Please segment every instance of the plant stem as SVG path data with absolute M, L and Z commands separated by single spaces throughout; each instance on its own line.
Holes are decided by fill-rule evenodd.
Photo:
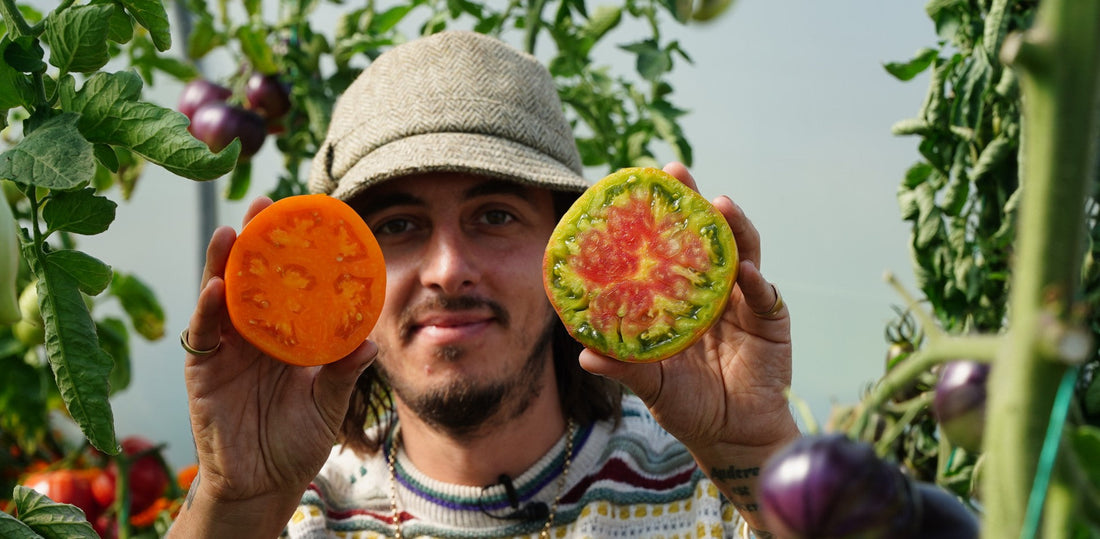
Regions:
M 527 9 L 524 41 L 525 51 L 531 54 L 534 54 L 538 33 L 541 28 L 541 17 L 543 9 L 545 5 L 545 0 L 530 0 Z
M 13 28 L 16 37 L 33 35 L 33 31 L 31 27 L 23 17 L 19 11 L 13 0 L 0 0 L 0 14 L 2 14 L 4 19 L 8 21 L 9 26 Z
M 853 423 L 849 433 L 853 438 L 858 436 L 865 428 L 871 414 L 889 400 L 895 393 L 935 365 L 949 360 L 962 358 L 986 362 L 990 361 L 1002 345 L 1003 337 L 995 335 L 977 335 L 957 336 L 947 335 L 934 326 L 928 326 L 928 344 L 913 353 L 882 377 L 862 403 L 857 420 Z M 917 308 L 914 312 L 922 312 Z
M 1067 321 L 1079 278 L 1084 240 L 1084 207 L 1090 178 L 1096 166 L 1093 144 L 1096 139 L 1097 73 L 1100 66 L 1100 2 L 1045 0 L 1039 7 L 1034 27 L 1022 35 L 1006 39 L 1003 55 L 1006 63 L 1019 70 L 1022 96 L 1021 174 L 1021 201 L 1015 263 L 1012 276 L 1007 340 L 990 374 L 985 447 L 988 466 L 981 479 L 986 511 L 983 521 L 983 537 L 1000 539 L 1020 537 L 1052 404 L 1065 367 L 1044 352 L 1044 315 Z M 1064 523 L 1049 521 L 1068 516 L 1059 510 L 1046 516 L 1046 525 L 1064 529 Z

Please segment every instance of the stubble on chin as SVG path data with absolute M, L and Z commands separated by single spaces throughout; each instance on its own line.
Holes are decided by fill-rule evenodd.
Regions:
M 417 392 L 400 380 L 396 380 L 385 370 L 384 361 L 376 362 L 397 398 L 424 422 L 456 439 L 471 439 L 492 428 L 522 415 L 542 392 L 540 380 L 548 365 L 547 356 L 552 338 L 554 318 L 549 318 L 533 343 L 520 370 L 506 379 L 489 382 L 469 379 L 454 380 L 443 386 Z M 457 361 L 465 357 L 469 351 L 459 346 L 443 346 L 433 352 L 436 358 L 445 361 Z

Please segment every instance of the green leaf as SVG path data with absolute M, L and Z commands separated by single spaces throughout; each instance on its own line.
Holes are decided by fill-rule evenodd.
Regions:
M 94 235 L 106 231 L 115 218 L 117 203 L 105 197 L 96 195 L 94 188 L 89 187 L 79 190 L 54 192 L 47 200 L 42 211 L 43 218 L 51 231 L 65 231 L 85 235 Z
M 169 74 L 179 80 L 190 80 L 199 76 L 199 72 L 193 64 L 182 61 L 176 58 L 162 55 L 151 55 L 145 59 L 149 66 Z
M 275 59 L 273 51 L 266 40 L 267 30 L 261 27 L 242 26 L 238 30 L 236 35 L 243 53 L 255 70 L 265 74 L 273 74 L 279 72 L 279 67 Z
M 609 31 L 618 26 L 621 21 L 622 15 L 622 8 L 618 6 L 604 5 L 598 6 L 586 23 L 580 30 L 579 34 L 582 39 L 588 39 L 594 42 L 598 41 Z
M 73 505 L 58 503 L 30 488 L 19 485 L 14 488 L 13 498 L 22 521 L 36 532 L 47 539 L 84 539 L 98 539 L 98 535 L 91 526 L 82 510 Z
M 130 318 L 132 324 L 137 332 L 148 340 L 155 340 L 163 337 L 165 316 L 162 308 L 151 289 L 137 277 L 131 274 L 116 272 L 111 282 L 110 287 L 111 294 L 118 298 L 123 309 Z
M 934 192 L 929 188 L 929 184 L 923 184 L 917 188 L 918 196 L 917 201 L 920 211 L 915 227 L 914 246 L 920 249 L 927 247 L 936 239 L 943 236 L 944 227 L 941 210 L 935 206 Z
M 390 8 L 380 13 L 376 13 L 372 18 L 367 32 L 368 34 L 377 35 L 383 34 L 393 29 L 416 5 L 412 3 L 403 5 L 399 5 Z
M 650 104 L 650 110 L 655 129 L 658 135 L 674 149 L 677 159 L 687 166 L 691 166 L 693 159 L 692 149 L 683 133 L 681 128 L 675 119 L 685 114 L 685 111 L 678 109 L 666 101 L 658 101 Z
M 12 148 L 0 155 L 0 178 L 7 178 L 23 184 L 59 190 L 72 189 L 85 184 L 93 178 L 95 170 L 92 146 L 76 128 L 79 117 L 73 113 L 66 112 L 44 122 Z
M 218 178 L 233 169 L 240 151 L 240 143 L 236 140 L 219 153 L 213 154 L 207 145 L 193 137 L 187 130 L 190 121 L 179 112 L 138 100 L 142 87 L 141 79 L 132 72 L 97 73 L 88 79 L 79 91 L 74 89 L 75 81 L 71 78 L 63 79 L 60 91 L 63 107 L 80 113 L 79 129 L 89 141 L 127 148 L 177 175 L 196 180 L 208 180 Z
M 123 44 L 127 43 L 133 38 L 134 32 L 134 19 L 120 6 L 113 3 L 108 4 L 113 6 L 109 24 L 109 28 L 107 38 L 113 42 Z M 107 4 L 106 0 L 102 0 L 91 3 L 102 3 Z
M 232 201 L 243 199 L 247 193 L 250 186 L 251 174 L 251 162 L 240 163 L 230 176 L 230 181 L 226 187 L 225 198 Z
M 693 0 L 660 0 L 660 4 L 673 15 L 676 21 L 680 23 L 685 23 L 690 20 L 693 10 Z
M 37 280 L 36 284 L 45 331 L 45 349 L 60 395 L 70 415 L 93 446 L 108 454 L 117 454 L 118 449 L 109 397 L 108 381 L 113 361 L 99 346 L 94 324 L 80 289 L 92 290 L 91 282 L 102 279 L 85 274 L 98 272 L 91 256 L 41 252 L 35 242 L 25 242 L 23 246 L 23 254 Z
M 981 180 L 989 173 L 1005 162 L 1014 155 L 1017 145 L 1009 137 L 1002 133 L 992 140 L 981 152 L 973 168 L 972 175 L 975 181 Z
M 42 536 L 34 532 L 34 530 L 16 518 L 4 512 L 0 512 L 0 537 L 15 539 L 42 539 Z
M 227 40 L 224 34 L 217 31 L 214 26 L 214 20 L 208 13 L 202 13 L 195 19 L 193 28 L 188 40 L 187 57 L 191 59 L 200 59 L 216 48 L 226 44 Z
M 965 174 L 960 174 L 953 177 L 949 183 L 945 192 L 940 206 L 946 215 L 953 216 L 958 216 L 968 200 L 968 195 L 970 191 L 970 183 Z
M 109 62 L 108 41 L 104 38 L 109 34 L 111 14 L 114 8 L 109 5 L 80 5 L 53 12 L 47 17 L 42 38 L 50 48 L 49 62 L 65 73 L 71 72 L 88 73 L 98 70 Z
M 1082 425 L 1071 431 L 1072 445 L 1078 456 L 1078 461 L 1085 469 L 1086 474 L 1093 485 L 1100 485 L 1100 459 L 1096 459 L 1095 455 L 1100 455 L 1100 428 L 1089 425 Z
M 24 361 L 21 353 L 17 356 L 0 357 L 0 407 L 4 412 L 0 419 L 0 429 L 17 435 L 23 439 L 35 439 L 49 428 L 47 401 L 44 382 L 53 383 L 43 379 L 47 371 L 30 365 Z M 0 537 L 7 537 L 5 533 L 0 532 Z
M 110 145 L 100 143 L 100 144 L 93 144 L 93 152 L 95 157 L 98 162 L 112 172 L 118 172 L 120 163 L 118 156 L 114 150 Z
M 140 25 L 147 29 L 157 50 L 163 52 L 168 50 L 171 46 L 171 40 L 170 25 L 164 2 L 160 0 L 119 0 L 126 9 Z
M 923 48 L 908 62 L 900 63 L 894 62 L 883 64 L 886 71 L 901 81 L 908 81 L 927 69 L 938 57 L 938 50 L 930 48 Z
M 91 296 L 95 296 L 102 292 L 111 284 L 113 274 L 110 267 L 98 259 L 80 251 L 69 249 L 50 251 L 45 256 L 54 271 L 65 274 L 69 277 L 65 282 L 75 284 L 80 291 Z
M 1085 411 L 1090 415 L 1100 415 L 1100 376 L 1094 376 L 1088 388 L 1085 393 L 1084 402 Z
M 129 342 L 129 334 L 123 322 L 116 318 L 106 318 L 96 322 L 97 335 L 102 349 L 106 351 L 113 359 L 114 363 L 109 379 L 111 395 L 113 395 L 127 388 L 131 381 L 131 358 Z
M 622 49 L 636 54 L 636 70 L 646 80 L 654 82 L 671 69 L 672 63 L 670 54 L 659 47 L 656 41 L 652 39 L 620 46 Z
M 7 60 L 7 49 L 13 45 L 12 41 L 5 36 L 0 42 L 0 56 L 6 60 L 0 63 L 0 123 L 6 115 L 2 112 L 15 107 L 27 107 L 35 101 L 34 91 L 29 77 L 21 71 L 14 68 Z M 4 126 L 0 125 L 0 130 Z
M 932 166 L 925 162 L 921 161 L 916 163 L 907 170 L 904 183 L 904 186 L 911 189 L 925 182 L 934 170 Z
M 4 39 L 8 43 L 3 52 L 3 61 L 18 72 L 35 73 L 45 71 L 47 66 L 43 60 L 45 53 L 40 41 L 30 36 L 22 36 L 12 40 Z

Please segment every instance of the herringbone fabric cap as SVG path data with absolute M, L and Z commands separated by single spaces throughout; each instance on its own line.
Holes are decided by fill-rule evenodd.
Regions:
M 370 64 L 337 101 L 326 140 L 313 161 L 308 188 L 346 200 L 370 186 L 389 179 L 426 172 L 464 172 L 521 182 L 558 190 L 583 191 L 588 185 L 583 176 L 579 155 L 551 75 L 533 56 L 519 51 L 497 39 L 473 32 L 448 31 L 405 43 L 387 51 Z

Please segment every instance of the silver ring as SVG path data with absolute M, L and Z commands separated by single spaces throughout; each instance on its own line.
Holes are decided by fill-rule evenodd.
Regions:
M 212 348 L 208 350 L 198 350 L 190 346 L 188 340 L 189 328 L 185 328 L 180 335 L 180 343 L 184 350 L 193 355 L 198 357 L 209 355 L 217 352 L 220 347 L 220 342 Z

